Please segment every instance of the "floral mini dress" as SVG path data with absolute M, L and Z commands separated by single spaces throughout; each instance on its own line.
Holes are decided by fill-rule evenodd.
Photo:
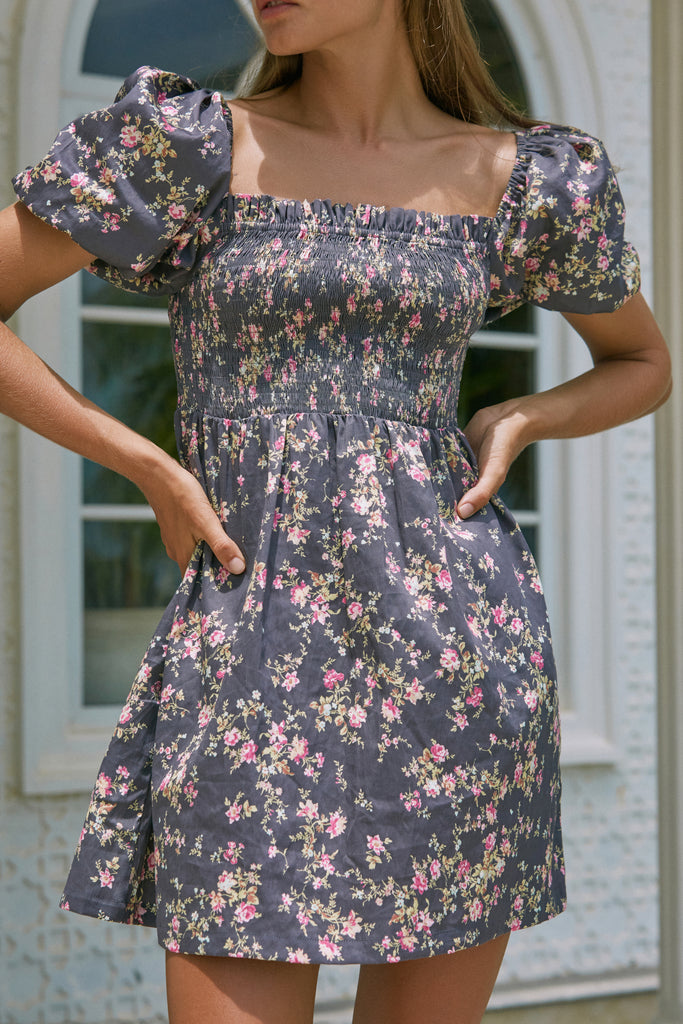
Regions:
M 200 544 L 146 652 L 98 776 L 62 902 L 70 911 L 155 928 L 168 950 L 302 962 L 379 963 L 450 952 L 553 917 L 565 907 L 565 884 L 560 825 L 559 729 L 551 639 L 538 571 L 517 524 L 498 497 L 465 522 L 457 517 L 456 503 L 476 477 L 475 461 L 457 421 L 458 384 L 469 339 L 482 324 L 527 301 L 549 308 L 586 313 L 615 310 L 639 288 L 638 257 L 623 238 L 624 204 L 602 144 L 573 129 L 545 125 L 517 132 L 517 160 L 496 218 L 230 194 L 231 114 L 223 99 L 180 76 L 145 68 L 126 80 L 113 105 L 82 117 L 60 133 L 46 158 L 14 179 L 18 197 L 38 216 L 69 234 L 96 258 L 90 270 L 125 289 L 167 293 L 178 384 L 177 437 L 181 461 L 201 482 L 222 522 L 246 555 L 246 573 L 229 576 L 205 544 Z

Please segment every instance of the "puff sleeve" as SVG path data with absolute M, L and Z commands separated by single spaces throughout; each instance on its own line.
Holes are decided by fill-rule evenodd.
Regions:
M 206 222 L 230 188 L 231 128 L 229 109 L 222 104 L 220 95 L 200 88 L 188 78 L 150 68 L 141 68 L 125 81 L 111 106 L 86 114 L 61 130 L 47 156 L 12 180 L 18 198 L 37 216 L 66 233 L 97 259 L 89 269 L 128 290 L 174 291 L 191 275 Z
M 518 135 L 518 159 L 490 239 L 491 292 L 486 320 L 494 320 L 525 302 L 562 312 L 591 313 L 614 311 L 640 289 L 639 259 L 635 250 L 624 238 L 625 207 L 614 171 L 601 142 L 574 129 L 542 124 Z

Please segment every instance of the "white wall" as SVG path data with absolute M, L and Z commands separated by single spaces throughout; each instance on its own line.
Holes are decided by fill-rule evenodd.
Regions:
M 623 427 L 614 435 L 611 513 L 620 556 L 614 566 L 613 621 L 620 652 L 618 673 L 623 685 L 614 723 L 620 753 L 616 765 L 591 768 L 569 767 L 565 772 L 564 816 L 570 910 L 556 921 L 513 937 L 495 1001 L 504 1003 L 652 986 L 657 960 L 655 814 L 652 433 L 649 421 Z M 88 796 L 23 798 L 19 790 L 19 627 L 16 597 L 19 577 L 16 493 L 16 429 L 0 419 L 0 823 L 0 1000 L 3 1024 L 35 1024 L 163 1021 L 162 959 L 152 932 L 91 921 L 58 911 L 56 904 L 86 806 Z M 548 8 L 573 21 L 593 82 L 598 84 L 602 122 L 580 126 L 602 134 L 617 165 L 630 211 L 630 233 L 643 255 L 648 288 L 650 259 L 649 0 L 537 0 L 546 27 L 553 24 Z M 30 0 L 0 0 L 0 200 L 10 202 L 9 176 L 17 169 L 16 88 L 23 16 Z M 323 997 L 347 986 L 349 972 L 327 974 Z M 566 50 L 565 37 L 554 39 L 560 53 Z M 572 91 L 566 99 L 572 121 Z M 44 700 L 51 700 L 47 681 Z

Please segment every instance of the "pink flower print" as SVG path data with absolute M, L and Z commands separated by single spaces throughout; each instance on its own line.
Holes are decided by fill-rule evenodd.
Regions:
M 583 241 L 589 239 L 594 227 L 594 222 L 592 217 L 581 218 L 578 230 L 574 232 L 578 241 Z
M 289 671 L 284 677 L 282 684 L 284 688 L 287 692 L 291 692 L 292 689 L 299 684 L 300 680 L 298 676 L 295 671 Z
M 235 911 L 235 917 L 238 922 L 245 923 L 251 920 L 256 915 L 256 909 L 253 904 L 242 902 Z
M 495 848 L 496 842 L 496 833 L 491 833 L 486 837 L 485 844 L 485 849 L 489 852 Z
M 417 943 L 417 938 L 409 932 L 406 928 L 401 928 L 398 934 L 399 944 L 403 950 L 412 951 L 415 947 Z M 387 957 L 387 962 L 398 962 L 400 958 L 398 957 Z
M 291 526 L 288 530 L 287 538 L 288 542 L 298 545 L 305 541 L 310 533 L 310 530 L 303 529 L 297 526 Z
M 184 644 L 185 650 L 183 656 L 190 658 L 195 661 L 200 652 L 200 644 L 199 637 L 195 634 L 184 639 Z
M 126 148 L 135 148 L 143 140 L 143 136 L 139 129 L 132 125 L 125 125 L 121 131 L 120 136 L 122 145 Z
M 523 628 L 523 621 L 518 617 L 516 617 L 511 620 L 510 627 L 511 631 L 516 635 L 520 634 Z
M 187 212 L 185 207 L 181 204 L 171 203 L 168 208 L 169 215 L 176 220 L 180 220 L 185 219 Z
M 336 869 L 330 857 L 326 852 L 321 855 L 320 863 L 322 868 L 326 874 L 330 875 L 335 873 Z
M 413 877 L 412 888 L 422 895 L 427 889 L 429 884 L 426 874 L 417 871 Z
M 314 622 L 319 622 L 323 625 L 329 616 L 329 602 L 319 600 L 311 602 L 312 620 Z
M 457 650 L 450 648 L 448 648 L 441 654 L 440 663 L 448 672 L 455 672 L 460 666 L 460 658 Z
M 427 935 L 431 934 L 431 926 L 434 924 L 434 920 L 432 919 L 427 911 L 420 911 L 411 917 L 411 920 L 417 932 L 424 931 Z
M 348 616 L 352 621 L 358 618 L 363 612 L 363 608 L 361 604 L 357 601 L 351 603 L 348 607 L 347 612 Z
M 350 528 L 343 531 L 342 536 L 342 545 L 346 550 L 356 538 L 356 536 Z
M 448 752 L 444 746 L 440 744 L 433 744 L 430 749 L 431 756 L 436 762 L 441 763 L 446 759 Z
M 302 948 L 298 948 L 295 950 L 291 950 L 288 952 L 287 961 L 292 963 L 309 964 L 310 960 L 309 956 L 303 952 Z
M 290 599 L 292 603 L 302 608 L 307 602 L 308 596 L 310 592 L 310 586 L 302 584 L 297 584 L 292 589 Z
M 177 934 L 181 925 L 177 916 L 173 916 L 172 921 L 172 929 L 175 934 Z
M 321 953 L 328 960 L 332 960 L 339 959 L 341 954 L 341 947 L 333 942 L 329 937 L 325 936 L 319 938 L 318 942 Z
M 279 723 L 272 723 L 269 732 L 269 743 L 279 752 L 286 745 L 287 741 L 285 730 L 285 725 L 284 720 Z
M 536 666 L 539 671 L 543 670 L 544 664 L 544 660 L 540 652 L 536 651 L 531 654 L 530 659 L 531 663 Z
M 307 801 L 299 803 L 299 807 L 297 811 L 297 816 L 299 816 L 315 820 L 319 817 L 318 810 L 318 804 L 314 803 L 309 799 Z
M 436 577 L 436 584 L 443 590 L 450 591 L 452 587 L 452 579 L 450 574 L 447 569 L 442 569 Z
M 295 763 L 300 763 L 307 756 L 309 748 L 308 741 L 303 737 L 297 736 L 291 741 L 290 748 L 290 759 L 295 761 Z
M 475 921 L 480 919 L 483 911 L 483 904 L 480 899 L 476 898 L 471 903 L 469 907 L 469 914 L 470 920 Z
M 132 717 L 130 705 L 126 704 L 123 708 L 119 717 L 119 724 L 124 725 L 131 720 Z
M 70 179 L 70 183 L 73 189 L 81 189 L 87 186 L 90 180 L 86 174 L 82 172 L 79 172 L 72 175 Z
M 424 784 L 424 791 L 426 796 L 433 798 L 439 795 L 441 791 L 441 785 L 436 779 L 427 779 Z
M 334 688 L 335 684 L 343 681 L 344 677 L 343 673 L 340 673 L 330 668 L 325 674 L 323 679 L 323 683 L 326 688 L 330 689 Z
M 419 593 L 419 577 L 415 575 L 407 576 L 403 580 L 405 588 L 410 595 L 415 596 Z
M 424 686 L 419 681 L 417 677 L 415 677 L 407 689 L 405 695 L 407 700 L 413 705 L 424 696 Z
M 103 797 L 109 795 L 112 790 L 112 781 L 110 777 L 103 773 L 100 773 L 96 779 L 95 790 L 98 796 Z
M 466 703 L 473 707 L 477 707 L 482 703 L 483 693 L 481 687 L 475 686 L 470 694 L 466 698 Z
M 57 179 L 57 173 L 60 167 L 60 162 L 56 160 L 53 164 L 48 164 L 41 170 L 40 174 L 45 182 L 50 182 Z
M 486 815 L 488 823 L 493 823 L 497 817 L 497 813 L 496 809 L 492 803 L 489 803 L 486 808 Z
M 211 719 L 211 710 L 208 706 L 204 705 L 201 709 L 198 716 L 198 722 L 201 728 L 205 727 Z
M 225 869 L 219 877 L 217 881 L 217 888 L 223 892 L 228 892 L 234 888 L 237 883 L 233 872 L 229 872 Z
M 468 720 L 466 716 L 461 712 L 457 712 L 454 716 L 454 722 L 457 727 L 462 730 L 468 726 Z
M 495 623 L 499 626 L 503 626 L 507 619 L 507 614 L 505 610 L 502 606 L 496 606 L 493 610 L 493 615 Z
M 225 813 L 229 821 L 233 823 L 239 820 L 241 816 L 241 808 L 238 804 L 233 802 L 233 803 L 229 805 Z
M 235 727 L 227 731 L 224 736 L 224 742 L 226 746 L 235 746 L 239 742 L 241 735 L 240 730 Z
M 346 827 L 347 822 L 347 818 L 339 812 L 335 812 L 330 815 L 329 823 L 325 831 L 333 838 L 337 837 L 343 833 Z
M 367 713 L 364 708 L 357 704 L 354 704 L 349 711 L 349 723 L 352 727 L 357 728 L 361 727 L 367 718 Z
M 362 929 L 361 923 L 362 919 L 356 915 L 354 911 L 351 911 L 342 928 L 342 934 L 354 938 Z
M 99 871 L 99 879 L 101 887 L 112 889 L 115 878 L 108 866 L 107 868 Z
M 418 312 L 414 313 L 409 322 L 409 327 L 413 329 L 418 328 L 421 324 L 421 314 Z
M 411 465 L 408 470 L 408 473 L 410 477 L 419 482 L 423 482 L 424 480 L 428 479 L 427 474 L 417 466 Z
M 474 615 L 467 615 L 467 625 L 469 626 L 471 634 L 477 638 L 477 641 L 481 635 L 481 628 L 475 619 Z
M 367 848 L 373 853 L 378 855 L 384 852 L 386 848 L 384 843 L 378 835 L 367 837 Z
M 437 879 L 441 876 L 441 867 L 439 862 L 436 858 L 431 862 L 429 870 L 432 878 Z
M 538 696 L 536 692 L 532 691 L 527 691 L 524 696 L 524 701 L 527 706 L 531 711 L 535 711 L 537 707 L 538 703 Z
M 258 749 L 257 744 L 252 739 L 243 744 L 240 751 L 240 759 L 242 763 L 254 763 Z
M 387 698 L 383 700 L 382 707 L 382 715 L 385 720 L 392 722 L 398 720 L 401 715 L 400 709 L 398 707 L 394 702 L 392 698 Z
M 363 474 L 366 475 L 376 472 L 376 460 L 374 455 L 370 454 L 362 454 L 357 459 L 357 463 Z

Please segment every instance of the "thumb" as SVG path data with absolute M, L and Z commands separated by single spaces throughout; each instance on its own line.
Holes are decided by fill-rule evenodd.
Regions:
M 239 574 L 245 571 L 246 561 L 244 556 L 235 542 L 226 534 L 218 517 L 214 514 L 207 522 L 203 531 L 203 538 L 208 544 L 216 558 L 230 573 Z
M 477 483 L 464 494 L 457 506 L 457 513 L 461 519 L 466 519 L 483 508 L 504 482 L 506 474 L 487 467 L 486 471 L 482 472 Z

